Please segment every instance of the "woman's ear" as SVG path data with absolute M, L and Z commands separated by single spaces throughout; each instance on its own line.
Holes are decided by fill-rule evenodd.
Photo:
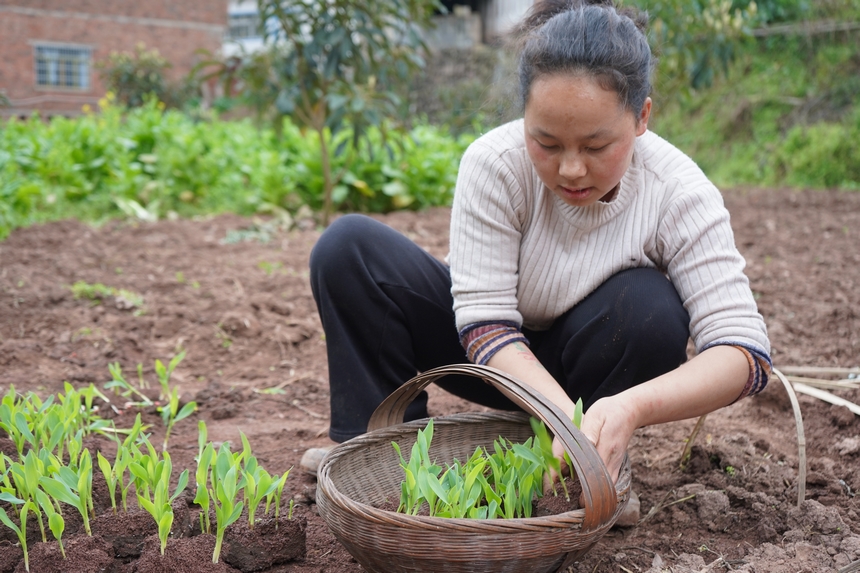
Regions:
M 649 96 L 645 101 L 639 116 L 637 119 L 637 131 L 636 135 L 639 136 L 643 134 L 647 129 L 651 111 L 652 107 L 652 101 Z

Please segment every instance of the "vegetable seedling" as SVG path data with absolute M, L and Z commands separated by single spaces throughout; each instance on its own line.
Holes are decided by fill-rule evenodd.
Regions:
M 66 556 L 62 540 L 62 536 L 65 526 L 65 522 L 61 514 L 54 506 L 53 500 L 42 490 L 37 490 L 36 493 L 38 504 L 48 517 L 48 524 L 53 536 L 57 541 L 63 557 L 66 560 Z
M 166 427 L 165 435 L 162 447 L 162 451 L 166 451 L 170 435 L 173 427 L 175 423 L 187 417 L 197 410 L 197 403 L 193 401 L 188 402 L 179 410 L 179 402 L 178 389 L 174 387 L 169 397 L 167 404 L 158 408 L 158 410 Z
M 202 533 L 211 533 L 211 527 L 209 514 L 210 506 L 210 491 L 208 488 L 209 478 L 215 456 L 215 451 L 212 443 L 208 443 L 203 448 L 198 456 L 195 480 L 197 488 L 195 497 L 193 502 L 201 507 L 199 516 Z
M 239 478 L 241 456 L 234 456 L 225 443 L 219 450 L 214 463 L 212 478 L 213 489 L 208 493 L 214 507 L 216 518 L 216 543 L 212 559 L 213 563 L 218 563 L 222 547 L 224 535 L 227 527 L 240 518 L 244 505 L 243 501 L 235 502 L 239 492 L 238 482 Z
M 5 501 L 15 505 L 20 504 L 22 507 L 18 514 L 20 526 L 15 524 L 4 509 L 0 507 L 0 519 L 4 524 L 15 532 L 23 551 L 25 571 L 30 572 L 26 533 L 27 512 L 32 509 L 32 502 L 19 499 L 5 492 L 0 494 L 0 501 Z
M 254 529 L 256 512 L 262 500 L 276 489 L 278 484 L 267 471 L 258 465 L 257 460 L 252 454 L 250 445 L 244 433 L 240 432 L 240 437 L 243 445 L 244 461 L 239 487 L 242 487 L 244 495 L 244 502 L 248 510 L 249 529 Z
M 128 469 L 135 477 L 135 486 L 139 506 L 146 510 L 154 519 L 157 525 L 161 552 L 163 556 L 174 519 L 172 503 L 185 488 L 187 484 L 189 473 L 187 469 L 179 475 L 177 486 L 172 496 L 169 492 L 169 487 L 172 470 L 172 462 L 168 452 L 162 452 L 161 459 L 150 444 L 146 441 L 148 452 L 137 457 L 129 463 Z
M 108 364 L 108 369 L 113 379 L 104 384 L 105 389 L 112 389 L 119 395 L 131 400 L 130 405 L 134 406 L 145 407 L 152 406 L 153 402 L 145 395 L 133 385 L 126 380 L 123 374 L 121 366 L 118 362 Z
M 170 378 L 174 370 L 186 355 L 186 351 L 184 350 L 172 358 L 167 366 L 164 365 L 161 360 L 156 359 L 155 364 L 155 370 L 157 378 L 161 388 L 160 400 L 166 400 L 171 396 L 170 382 Z
M 77 467 L 65 466 L 58 467 L 52 477 L 44 476 L 39 477 L 39 486 L 50 496 L 56 500 L 75 507 L 81 515 L 87 535 L 92 535 L 89 518 L 92 505 L 92 465 L 89 451 L 84 448 Z
M 480 446 L 464 464 L 455 459 L 444 470 L 430 460 L 429 450 L 433 435 L 433 423 L 432 418 L 425 428 L 418 431 L 409 461 L 405 460 L 397 443 L 392 442 L 405 476 L 401 486 L 401 498 L 398 511 L 414 515 L 427 503 L 430 516 L 459 518 L 466 517 L 479 519 L 506 518 L 527 518 L 531 516 L 534 499 L 543 495 L 542 487 L 544 476 L 554 472 L 560 476 L 561 462 L 552 454 L 552 439 L 546 428 L 539 420 L 532 418 L 531 423 L 535 436 L 518 445 L 500 438 L 493 443 L 493 452 L 484 452 Z M 581 403 L 576 418 L 581 419 Z

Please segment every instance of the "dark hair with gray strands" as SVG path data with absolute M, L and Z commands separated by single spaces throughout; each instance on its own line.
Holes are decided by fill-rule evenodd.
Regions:
M 537 2 L 515 32 L 520 45 L 520 56 L 518 69 L 521 107 L 526 107 L 533 82 L 542 76 L 560 74 L 586 75 L 595 79 L 602 88 L 616 92 L 622 106 L 638 117 L 651 90 L 650 76 L 653 64 L 650 48 L 644 32 L 647 22 L 647 14 L 625 9 L 617 9 L 611 0 L 545 0 Z

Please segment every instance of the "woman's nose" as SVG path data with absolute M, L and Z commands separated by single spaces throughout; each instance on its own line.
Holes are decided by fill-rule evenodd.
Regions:
M 581 155 L 575 152 L 568 152 L 563 155 L 559 168 L 559 175 L 569 181 L 573 181 L 585 175 L 587 170 L 585 163 Z

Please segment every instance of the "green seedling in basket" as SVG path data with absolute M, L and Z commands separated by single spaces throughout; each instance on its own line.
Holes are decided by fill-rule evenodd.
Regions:
M 531 427 L 535 434 L 536 441 L 542 453 L 542 457 L 546 462 L 545 469 L 552 475 L 558 476 L 564 491 L 565 499 L 569 501 L 569 493 L 565 481 L 561 478 L 562 472 L 560 461 L 553 455 L 552 448 L 553 439 L 543 422 L 533 417 L 530 420 Z M 577 428 L 581 427 L 581 423 L 583 414 L 583 404 L 581 399 L 578 399 L 575 405 L 575 409 L 572 422 Z M 568 468 L 572 471 L 573 465 L 568 453 L 564 451 L 564 459 Z M 551 485 L 553 494 L 557 495 L 554 480 Z
M 432 418 L 424 429 L 418 430 L 409 461 L 405 460 L 397 442 L 392 444 L 399 458 L 405 478 L 401 484 L 401 495 L 398 511 L 416 515 L 426 503 L 430 516 L 447 517 L 467 517 L 481 519 L 531 517 L 533 500 L 543 495 L 544 475 L 561 475 L 561 463 L 552 453 L 552 438 L 544 424 L 533 417 L 530 421 L 536 436 L 519 445 L 500 438 L 494 442 L 492 453 L 483 451 L 479 446 L 465 464 L 456 460 L 444 469 L 431 461 L 429 454 L 434 428 Z M 579 427 L 582 417 L 582 403 L 578 400 L 573 421 Z M 566 452 L 565 460 L 569 467 L 574 467 Z M 567 487 L 562 479 L 565 497 L 569 500 Z
M 495 453 L 488 455 L 479 446 L 464 464 L 456 460 L 445 469 L 431 462 L 429 450 L 433 434 L 432 419 L 425 429 L 419 431 L 408 462 L 403 458 L 399 445 L 393 443 L 406 477 L 401 486 L 401 499 L 398 511 L 416 515 L 426 502 L 431 516 L 458 518 L 465 517 L 483 519 L 501 517 L 530 517 L 532 501 L 535 495 L 540 495 L 543 463 L 538 453 L 534 453 L 531 439 L 515 448 L 500 439 L 494 443 Z
M 430 484 L 428 476 L 432 475 L 437 479 L 442 468 L 431 463 L 429 456 L 429 447 L 432 439 L 434 427 L 432 418 L 425 428 L 417 432 L 416 441 L 413 445 L 409 462 L 404 460 L 400 447 L 396 442 L 391 442 L 400 459 L 400 464 L 405 474 L 405 479 L 401 485 L 401 499 L 398 511 L 413 515 L 417 514 L 426 499 L 432 508 L 437 496 L 435 489 Z M 419 485 L 419 476 L 422 480 Z M 429 501 L 426 496 L 430 496 Z

